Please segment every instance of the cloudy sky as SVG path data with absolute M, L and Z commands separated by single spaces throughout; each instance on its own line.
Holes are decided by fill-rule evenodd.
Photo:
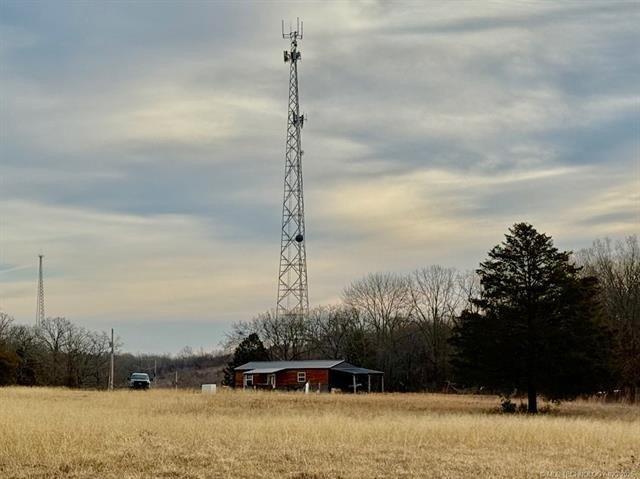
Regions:
M 280 35 L 280 19 L 303 18 L 305 27 L 300 74 L 301 107 L 309 115 L 303 134 L 309 288 L 311 305 L 337 301 L 345 285 L 370 271 L 407 271 L 434 263 L 472 269 L 513 222 L 525 220 L 551 235 L 562 249 L 579 249 L 598 237 L 620 238 L 640 230 L 640 4 L 636 2 L 325 2 L 321 3 L 229 2 L 32 2 L 0 1 L 0 307 L 24 323 L 34 322 L 37 253 L 45 254 L 46 314 L 64 316 L 91 329 L 115 327 L 128 351 L 176 352 L 184 346 L 215 348 L 231 323 L 275 306 L 278 259 L 288 72 L 281 55 L 287 45 Z

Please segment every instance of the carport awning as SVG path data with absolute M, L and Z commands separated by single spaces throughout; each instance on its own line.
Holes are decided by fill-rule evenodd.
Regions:
M 285 368 L 258 368 L 251 370 L 245 371 L 244 370 L 243 375 L 250 374 L 270 374 L 278 372 L 284 369 Z
M 332 370 L 354 375 L 380 375 L 385 374 L 381 371 L 374 370 L 348 365 L 347 367 L 346 365 L 342 367 L 339 366 L 332 368 Z

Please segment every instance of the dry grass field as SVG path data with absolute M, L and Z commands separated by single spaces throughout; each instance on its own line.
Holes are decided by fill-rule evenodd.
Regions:
M 640 478 L 640 409 L 636 406 L 582 402 L 566 403 L 548 414 L 536 417 L 499 415 L 492 412 L 498 403 L 497 398 L 424 394 L 316 395 L 224 391 L 213 396 L 204 396 L 198 392 L 155 390 L 148 392 L 117 391 L 112 393 L 57 389 L 0 388 L 0 478 L 195 478 L 389 478 L 424 477 L 465 478 L 572 477 Z

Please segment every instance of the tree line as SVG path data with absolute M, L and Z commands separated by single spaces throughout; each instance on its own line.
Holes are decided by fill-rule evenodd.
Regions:
M 111 338 L 106 332 L 92 331 L 77 325 L 62 317 L 47 318 L 37 327 L 16 324 L 13 318 L 6 313 L 0 311 L 0 385 L 55 386 L 107 389 L 110 364 Z M 126 388 L 128 376 L 133 372 L 147 372 L 157 386 L 172 387 L 197 387 L 204 382 L 216 382 L 217 376 L 216 371 L 224 364 L 226 356 L 203 351 L 196 352 L 187 346 L 176 355 L 133 354 L 120 352 L 121 342 L 116 337 L 114 347 L 116 354 L 114 373 L 114 386 Z M 176 385 L 176 372 L 178 380 Z
M 0 385 L 15 384 L 32 386 L 39 385 L 78 387 L 101 387 L 107 384 L 109 366 L 110 338 L 105 332 L 90 331 L 77 325 L 62 317 L 46 318 L 39 327 L 14 324 L 13 318 L 6 313 L 0 311 Z
M 432 391 L 465 390 L 527 395 L 530 411 L 537 410 L 536 397 L 541 394 L 550 399 L 570 398 L 582 394 L 620 390 L 636 398 L 640 384 L 640 253 L 637 236 L 631 236 L 615 244 L 608 240 L 597 240 L 592 247 L 575 253 L 558 251 L 551 238 L 525 222 L 513 226 L 505 236 L 504 242 L 492 249 L 476 271 L 464 272 L 437 265 L 419 269 L 408 274 L 373 273 L 355 281 L 344 289 L 339 304 L 314 307 L 306 318 L 296 315 L 277 317 L 270 310 L 250 320 L 236 323 L 227 337 L 227 347 L 230 352 L 250 336 L 259 356 L 270 360 L 343 359 L 365 367 L 384 371 L 387 387 L 397 391 Z M 245 343 L 239 355 L 243 361 L 252 358 Z M 232 359 L 228 367 L 227 378 L 237 361 Z M 255 346 L 256 338 L 265 349 Z

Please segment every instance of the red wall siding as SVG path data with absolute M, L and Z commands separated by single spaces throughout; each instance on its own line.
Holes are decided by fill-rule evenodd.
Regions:
M 319 386 L 326 388 L 329 384 L 329 369 L 297 369 L 295 370 L 287 370 L 281 371 L 276 374 L 276 388 L 281 388 L 304 387 L 304 382 L 298 383 L 297 372 L 306 372 L 306 381 L 310 383 L 310 386 L 313 390 Z M 267 374 L 253 374 L 253 381 L 254 385 L 264 385 L 267 381 Z M 239 388 L 243 387 L 243 371 L 235 371 L 235 387 Z
M 322 386 L 327 386 L 329 382 L 329 371 L 326 369 L 301 369 L 297 370 L 286 370 L 278 373 L 276 379 L 276 387 L 289 387 L 296 386 L 303 387 L 305 383 L 298 383 L 297 372 L 306 372 L 306 379 L 312 388 L 317 387 L 319 383 Z

